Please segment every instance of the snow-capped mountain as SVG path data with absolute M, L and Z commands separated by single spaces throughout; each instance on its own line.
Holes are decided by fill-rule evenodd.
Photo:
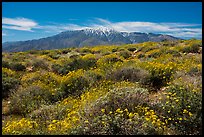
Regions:
M 102 36 L 103 35 L 108 36 L 112 33 L 119 33 L 113 29 L 104 27 L 100 27 L 98 28 L 89 28 L 82 30 L 86 33 L 85 34 L 89 35 L 92 34 L 97 35 L 101 35 Z
M 92 46 L 99 45 L 114 45 L 138 43 L 149 41 L 161 41 L 165 39 L 170 40 L 176 40 L 180 39 L 169 35 L 156 34 L 150 33 L 130 32 L 132 33 L 123 32 L 119 32 L 110 28 L 100 27 L 98 28 L 88 28 L 81 30 L 71 30 L 59 33 L 59 34 L 49 37 L 36 40 L 32 40 L 16 42 L 9 42 L 3 43 L 3 45 L 2 50 L 6 52 L 14 52 L 32 50 L 32 49 L 39 50 L 56 49 L 72 47 Z

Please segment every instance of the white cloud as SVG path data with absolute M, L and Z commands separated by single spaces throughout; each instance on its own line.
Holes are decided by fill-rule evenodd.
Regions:
M 53 24 L 55 25 L 51 25 L 37 26 L 34 28 L 38 29 L 45 30 L 45 32 L 58 32 L 58 33 L 63 31 L 70 30 L 80 30 L 84 29 L 89 28 L 89 27 L 77 25 L 75 24 Z
M 38 25 L 38 23 L 30 19 L 24 18 L 9 18 L 3 17 L 2 20 L 2 28 L 9 29 L 17 30 L 26 31 L 33 31 L 32 29 Z
M 151 22 L 131 21 L 112 22 L 108 20 L 100 18 L 94 18 L 93 20 L 89 20 L 89 22 L 82 25 L 74 24 L 66 24 L 52 23 L 48 25 L 38 25 L 38 23 L 30 19 L 22 18 L 4 18 L 6 17 L 2 18 L 2 28 L 7 29 L 11 29 L 25 31 L 29 31 L 38 30 L 36 29 L 46 32 L 53 32 L 57 33 L 68 30 L 79 30 L 88 28 L 92 28 L 105 27 L 111 28 L 121 32 L 136 32 L 155 33 L 166 34 L 174 36 L 183 38 L 188 37 L 192 37 L 201 38 L 202 36 L 202 24 L 191 24 L 187 23 L 163 22 L 159 23 Z
M 127 32 L 137 32 L 156 33 L 167 34 L 172 35 L 178 37 L 197 37 L 201 38 L 202 36 L 202 26 L 201 24 L 197 24 L 179 23 L 163 23 L 145 22 L 134 21 L 130 22 L 110 22 L 110 21 L 98 18 L 97 19 L 102 25 L 103 26 L 112 28 L 118 31 Z M 98 25 L 94 23 L 93 27 Z

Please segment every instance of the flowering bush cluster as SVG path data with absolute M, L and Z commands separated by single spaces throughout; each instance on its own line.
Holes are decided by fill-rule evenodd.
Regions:
M 81 48 L 71 48 L 55 50 L 32 51 L 11 53 L 2 53 L 2 85 L 3 89 L 2 94 L 2 135 L 16 134 L 31 135 L 35 134 L 58 135 L 202 135 L 202 129 L 202 51 L 202 41 L 193 39 L 191 40 L 168 41 L 121 45 L 85 47 Z

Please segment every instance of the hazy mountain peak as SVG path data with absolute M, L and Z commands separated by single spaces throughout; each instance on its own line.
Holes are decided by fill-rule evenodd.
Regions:
M 11 52 L 24 51 L 34 49 L 38 50 L 55 49 L 73 47 L 91 46 L 100 45 L 112 45 L 116 44 L 117 45 L 124 44 L 139 43 L 149 41 L 154 41 L 156 42 L 161 41 L 166 39 L 169 40 L 178 40 L 179 38 L 167 35 L 148 33 L 150 34 L 138 32 L 129 32 L 131 33 L 124 32 L 120 32 L 113 30 L 115 29 L 104 27 L 98 27 L 96 28 L 87 28 L 82 30 L 78 30 L 68 31 L 62 32 L 54 36 L 49 37 L 36 40 L 32 40 L 17 42 L 12 42 L 3 43 L 3 45 L 2 50 Z

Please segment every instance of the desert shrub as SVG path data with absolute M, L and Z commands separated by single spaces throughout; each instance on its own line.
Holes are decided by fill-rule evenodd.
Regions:
M 66 54 L 72 51 L 70 50 L 72 49 L 65 49 L 61 51 L 63 53 L 61 54 Z
M 47 55 L 53 59 L 57 59 L 61 56 L 55 52 L 51 52 Z
M 67 111 L 67 107 L 66 105 L 62 105 L 57 104 L 53 105 L 44 105 L 40 107 L 40 108 L 33 111 L 29 114 L 29 118 L 31 118 L 33 120 L 38 121 L 38 123 L 45 123 L 46 121 L 50 121 L 54 119 L 57 120 L 62 120 L 66 117 Z
M 10 104 L 10 111 L 12 114 L 16 114 L 25 115 L 28 113 L 32 112 L 33 110 L 37 109 L 42 105 L 47 105 L 51 103 L 52 97 L 52 93 L 47 90 L 45 90 L 37 86 L 30 86 L 30 87 L 22 89 L 20 89 L 17 91 L 11 94 L 10 98 L 9 96 Z
M 95 102 L 93 106 L 90 106 L 90 108 L 86 115 L 83 119 L 80 125 L 76 128 L 72 128 L 71 134 L 77 134 L 82 135 L 80 134 L 93 135 L 139 135 L 152 134 L 150 135 L 158 134 L 162 134 L 162 131 L 157 124 L 157 123 L 161 124 L 160 121 L 153 125 L 150 120 L 149 115 L 145 116 L 139 113 L 143 113 L 140 108 L 145 108 L 148 103 L 148 93 L 146 89 L 139 88 L 135 87 L 131 87 L 127 88 L 115 88 L 110 91 L 104 96 L 100 98 Z
M 163 95 L 156 99 L 158 103 L 154 106 L 155 110 L 157 110 L 156 114 L 157 113 L 161 116 L 162 120 L 163 121 L 168 125 L 165 125 L 178 133 L 176 134 L 185 135 L 197 135 L 202 134 L 202 122 L 201 124 L 202 114 L 201 112 L 202 108 L 202 94 L 201 77 L 194 77 L 187 75 L 184 73 L 180 73 L 178 74 L 173 74 L 176 75 L 175 78 L 172 82 L 168 83 L 170 84 L 166 88 L 162 93 L 162 94 Z
M 81 66 L 82 62 L 82 59 L 77 57 L 77 58 L 68 59 L 63 65 L 56 65 L 52 66 L 56 68 L 54 69 L 59 69 L 57 71 L 63 74 L 66 74 L 71 71 L 79 69 L 79 68 L 83 66 Z M 59 68 L 60 67 L 62 68 Z
M 202 70 L 198 70 L 200 69 L 197 67 L 191 67 L 189 71 L 186 73 L 188 74 L 192 76 L 198 75 L 196 76 L 202 76 Z
M 2 98 L 4 98 L 8 97 L 8 96 L 12 90 L 12 89 L 16 89 L 19 85 L 20 84 L 20 80 L 13 77 L 5 76 L 3 76 L 2 79 Z
M 176 45 L 177 43 L 177 41 L 163 41 L 160 43 L 164 46 L 167 46 L 172 47 Z
M 145 56 L 145 54 L 141 53 L 136 57 L 140 58 L 144 58 Z
M 35 68 L 44 69 L 48 69 L 48 65 L 44 60 L 38 59 L 34 59 L 36 60 L 33 60 L 32 66 Z
M 180 57 L 181 55 L 178 51 L 174 50 L 166 50 L 166 52 L 164 53 L 168 54 L 172 54 L 174 58 L 175 57 Z
M 89 84 L 92 85 L 97 85 L 103 78 L 104 80 L 104 75 L 100 72 L 99 72 L 96 70 L 90 70 L 85 72 L 86 77 L 90 78 L 89 79 Z
M 66 76 L 63 76 L 61 86 L 60 84 L 62 91 L 64 91 L 66 95 L 65 96 L 69 95 L 73 95 L 78 96 L 82 93 L 83 89 L 87 88 L 89 85 L 89 80 L 84 75 L 84 71 L 81 69 L 77 70 L 76 72 L 74 71 L 69 72 Z
M 29 51 L 28 52 L 28 53 L 32 54 L 36 54 L 40 51 L 36 50 L 31 50 Z
M 34 86 L 34 85 L 39 87 L 50 92 L 50 95 L 51 93 L 53 97 L 51 101 L 54 102 L 60 99 L 62 93 L 60 89 L 61 77 L 62 79 L 62 77 L 54 73 L 50 72 L 40 71 L 36 71 L 38 72 L 34 72 L 23 75 L 21 79 L 22 86 L 25 88 L 32 86 Z
M 42 55 L 46 55 L 50 53 L 50 51 L 48 50 L 42 50 L 41 53 Z
M 2 60 L 2 67 L 6 68 L 10 68 L 9 64 L 10 63 L 4 60 Z
M 87 48 L 83 47 L 85 48 L 81 48 L 79 52 L 84 53 L 91 53 L 92 51 L 88 48 Z
M 167 91 L 169 91 L 169 95 L 168 95 L 165 103 L 163 105 L 162 103 L 162 108 L 164 108 L 163 112 L 166 118 L 167 117 L 169 119 L 173 119 L 169 121 L 173 126 L 176 129 L 181 133 L 179 134 L 187 135 L 191 134 L 198 135 L 202 133 L 202 125 L 201 121 L 202 117 L 202 103 L 201 105 L 202 100 L 201 95 L 202 97 L 201 92 L 197 92 L 189 91 L 190 90 L 185 88 L 181 85 L 171 85 L 168 89 Z
M 84 120 L 84 123 L 71 131 L 71 134 L 86 135 L 157 135 L 162 134 L 162 129 L 160 129 L 156 126 L 152 124 L 153 123 L 147 121 L 142 117 L 138 116 L 138 114 L 133 112 L 127 112 L 120 114 L 124 111 L 117 109 L 120 111 L 111 112 L 113 111 L 108 112 L 111 114 L 105 114 L 98 116 L 97 116 L 92 119 L 88 120 Z
M 144 47 L 146 46 L 142 47 L 139 49 L 137 50 L 144 52 L 145 53 L 155 49 L 155 47 L 148 46 Z
M 149 75 L 148 71 L 145 70 L 140 68 L 132 67 L 125 67 L 118 69 L 113 72 L 110 72 L 112 73 L 108 76 L 109 78 L 110 79 L 118 81 L 122 81 L 127 80 L 133 82 L 137 82 L 146 83 L 148 80 L 150 76 L 150 73 Z
M 161 54 L 162 56 L 162 52 L 159 50 L 152 50 L 151 53 L 149 53 L 148 57 L 151 58 L 156 58 L 160 57 Z
M 132 55 L 130 51 L 124 50 L 125 51 L 121 51 L 117 54 L 119 54 L 119 56 L 121 56 L 126 59 L 130 57 L 132 56 L 130 55 Z
M 132 52 L 136 50 L 136 48 L 132 47 L 128 48 L 127 50 Z
M 61 71 L 66 73 L 70 71 L 81 69 L 85 69 L 86 70 L 90 68 L 91 67 L 92 67 L 96 66 L 96 62 L 97 60 L 95 55 L 91 54 L 86 54 L 85 56 L 81 57 L 73 58 L 69 60 L 67 60 L 67 61 L 60 69 L 59 66 L 52 66 L 54 67 L 59 70 L 58 71 L 58 72 Z
M 96 62 L 97 60 L 96 55 L 92 54 L 86 54 L 86 55 L 82 57 L 82 61 L 83 60 L 81 64 L 82 67 L 80 68 L 87 69 L 91 67 L 95 67 L 96 66 Z
M 97 60 L 97 66 L 103 66 L 107 64 L 111 64 L 117 62 L 123 62 L 121 58 L 120 58 L 115 54 L 108 54 L 110 55 L 106 55 Z
M 2 134 L 5 135 L 23 135 L 21 134 L 28 135 L 32 135 L 36 134 L 34 135 L 40 134 L 39 124 L 36 122 L 26 118 L 23 118 L 19 120 L 10 120 L 6 122 L 6 126 L 2 127 Z
M 64 67 L 59 64 L 52 64 L 51 67 L 51 71 L 58 74 L 63 75 L 67 74 L 69 71 L 69 70 L 65 68 L 67 67 Z
M 10 69 L 17 71 L 23 71 L 27 68 L 25 66 L 20 63 L 10 63 Z
M 198 53 L 200 48 L 199 49 L 200 45 L 198 44 L 192 44 L 192 45 L 184 47 L 185 48 L 181 49 L 181 52 L 186 53 Z
M 162 87 L 163 86 L 167 85 L 168 82 L 172 79 L 172 75 L 175 71 L 176 70 L 176 66 L 175 63 L 171 62 L 167 63 L 168 64 L 163 64 L 155 62 L 147 62 L 147 65 L 145 66 L 148 71 L 149 71 L 151 75 L 150 74 L 149 84 L 146 85 L 150 85 L 148 86 L 152 87 L 155 89 L 158 89 Z
M 135 87 L 127 87 L 123 88 L 115 88 L 111 89 L 106 96 L 99 98 L 95 103 L 93 107 L 92 105 L 92 111 L 90 112 L 97 115 L 98 111 L 99 113 L 101 109 L 105 109 L 108 111 L 115 111 L 119 108 L 123 109 L 127 108 L 128 110 L 133 111 L 134 107 L 141 105 L 147 105 L 148 103 L 148 92 L 146 89 Z
M 114 48 L 113 47 L 112 52 L 117 52 L 118 48 Z
M 70 55 L 70 59 L 76 59 L 80 57 L 80 55 L 78 54 L 72 54 L 74 55 Z
M 104 51 L 100 54 L 103 56 L 113 54 L 109 51 Z

